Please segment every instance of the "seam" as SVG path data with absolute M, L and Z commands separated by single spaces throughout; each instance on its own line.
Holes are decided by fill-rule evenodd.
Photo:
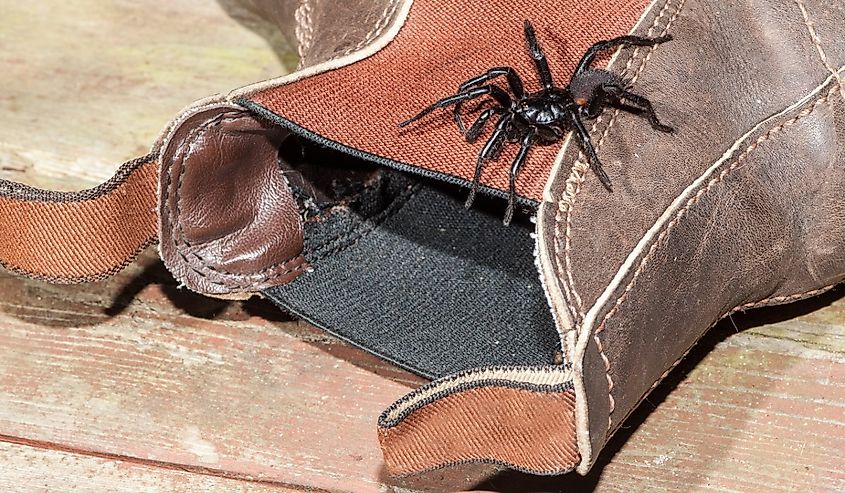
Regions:
M 818 295 L 830 290 L 843 282 L 841 281 L 820 288 L 791 295 L 771 297 L 757 302 L 752 302 L 737 306 L 720 317 L 720 319 L 737 312 L 744 311 L 755 308 L 789 303 L 795 301 Z
M 353 226 L 342 234 L 308 251 L 307 255 L 310 262 L 316 264 L 316 262 L 356 245 L 360 241 L 368 235 L 376 230 L 379 226 L 402 210 L 407 203 L 420 191 L 422 185 L 416 185 L 404 191 L 383 211 L 377 215 L 366 220 L 361 224 Z
M 424 398 L 411 404 L 406 407 L 394 417 L 389 417 L 398 411 L 399 405 L 404 405 L 419 394 L 410 394 L 384 411 L 378 421 L 378 427 L 382 429 L 394 428 L 402 423 L 406 419 L 421 409 L 429 406 L 447 397 L 472 390 L 492 388 L 505 388 L 521 390 L 538 394 L 560 394 L 574 390 L 572 380 L 555 384 L 536 384 L 499 378 L 489 378 L 480 380 L 472 380 L 432 393 Z
M 68 285 L 103 281 L 113 276 L 127 267 L 147 248 L 157 242 L 158 237 L 154 234 L 141 243 L 137 248 L 122 261 L 103 271 L 77 276 L 62 276 L 41 272 L 31 271 L 11 264 L 0 258 L 0 266 L 9 271 L 15 274 L 35 280 L 42 281 L 54 284 L 63 284 Z
M 813 104 L 803 109 L 795 116 L 770 129 L 747 146 L 745 150 L 737 156 L 733 163 L 712 179 L 692 197 L 685 204 L 676 214 L 654 241 L 646 254 L 641 260 L 631 279 L 621 294 L 617 299 L 613 307 L 605 316 L 595 331 L 593 336 L 601 352 L 601 343 L 599 336 L 605 330 L 607 323 L 619 310 L 636 284 L 639 277 L 643 272 L 656 251 L 658 246 L 662 245 L 690 209 L 699 202 L 702 197 L 716 186 L 722 183 L 726 176 L 740 167 L 745 161 L 759 146 L 813 112 L 819 105 L 827 103 L 834 92 L 836 88 L 832 87 L 826 95 L 815 100 Z M 612 426 L 612 415 L 615 406 L 615 402 L 611 394 L 612 386 L 610 386 L 608 396 L 610 404 L 608 422 L 608 432 Z M 610 375 L 610 365 L 603 351 L 601 355 L 606 364 L 606 373 L 608 381 L 612 382 Z
M 325 137 L 297 124 L 270 110 L 261 104 L 247 99 L 239 99 L 237 103 L 255 114 L 287 129 L 315 143 L 382 166 L 389 167 L 402 172 L 435 179 L 449 183 L 469 187 L 471 182 L 455 175 L 430 170 L 380 156 L 351 147 Z M 507 198 L 507 192 L 481 184 L 478 190 L 495 197 Z M 536 208 L 539 204 L 533 199 L 517 195 L 516 204 Z
M 420 402 L 432 402 L 437 399 L 430 400 L 427 398 L 419 399 L 420 396 L 427 394 L 433 389 L 443 388 L 430 394 L 444 396 L 460 392 L 456 389 L 476 388 L 478 381 L 487 386 L 492 382 L 498 382 L 494 385 L 503 386 L 510 384 L 518 384 L 534 389 L 546 389 L 546 392 L 556 392 L 559 387 L 572 388 L 571 365 L 553 366 L 510 366 L 501 365 L 496 366 L 468 369 L 440 378 L 421 386 L 399 399 L 383 411 L 379 419 L 379 423 L 398 423 L 419 407 Z M 561 379 L 553 383 L 533 383 L 506 377 L 509 373 L 554 375 Z M 490 376 L 482 378 L 474 378 L 479 375 L 496 374 L 496 376 Z M 448 385 L 463 379 L 468 380 L 453 386 Z
M 399 33 L 409 15 L 413 4 L 413 0 L 396 0 L 398 14 L 389 22 L 387 27 L 382 30 L 383 36 L 374 37 L 371 44 L 357 53 L 351 53 L 345 56 L 341 56 L 303 68 L 289 74 L 240 87 L 230 92 L 224 97 L 227 102 L 241 101 L 245 98 L 253 97 L 258 93 L 289 84 L 298 80 L 341 68 L 370 57 L 388 45 Z
M 311 0 L 301 0 L 299 5 L 294 13 L 294 18 L 296 22 L 295 31 L 295 36 L 297 40 L 297 52 L 299 57 L 298 68 L 305 66 L 305 57 L 313 42 L 314 29 L 313 22 L 313 6 Z
M 367 34 L 364 39 L 352 47 L 344 51 L 342 57 L 359 50 L 368 45 L 371 41 L 379 36 L 387 27 L 390 23 L 389 21 L 393 16 L 398 6 L 399 2 L 398 0 L 393 0 L 383 11 L 381 17 L 374 27 Z
M 564 192 L 558 202 L 558 211 L 556 215 L 555 238 L 555 254 L 559 277 L 563 277 L 564 288 L 570 290 L 578 304 L 576 328 L 576 333 L 580 332 L 584 316 L 583 307 L 580 297 L 577 293 L 572 273 L 570 256 L 572 213 L 576 198 L 586 177 L 586 171 L 590 168 L 585 163 L 585 156 L 580 150 L 578 158 L 572 166 L 570 176 L 567 180 Z M 675 3 L 671 0 L 667 0 L 648 31 L 648 36 L 652 36 L 673 5 L 675 9 L 661 30 L 661 35 L 665 35 L 677 18 L 685 5 L 685 0 Z M 612 413 L 615 407 L 615 401 L 612 395 L 614 383 L 611 373 L 611 365 L 598 334 L 594 334 L 594 341 L 604 365 L 608 389 L 609 408 L 608 429 L 610 429 Z M 567 214 L 564 221 L 565 226 L 564 243 L 564 267 L 565 277 L 560 274 L 560 247 L 561 213 Z M 652 47 L 645 56 L 631 79 L 632 83 L 636 81 L 647 65 L 656 48 Z M 597 143 L 596 150 L 600 149 L 616 119 L 620 111 L 615 109 L 600 139 Z M 628 60 L 622 73 L 623 77 L 627 74 L 641 51 L 637 48 Z M 591 132 L 595 131 L 601 122 L 601 118 L 593 124 Z
M 61 191 L 49 190 L 33 187 L 29 185 L 8 180 L 0 179 L 0 197 L 16 201 L 51 203 L 80 203 L 100 199 L 116 192 L 135 172 L 148 165 L 157 165 L 158 156 L 154 154 L 149 154 L 123 163 L 108 180 L 94 187 L 77 191 Z
M 570 175 L 566 181 L 564 191 L 558 201 L 558 211 L 556 215 L 554 240 L 556 264 L 559 276 L 563 279 L 562 285 L 570 300 L 568 307 L 575 322 L 576 332 L 584 317 L 583 302 L 577 291 L 572 270 L 571 253 L 571 238 L 572 212 L 575 206 L 575 200 L 585 179 L 590 166 L 586 162 L 586 157 L 581 150 L 571 168 Z M 648 30 L 647 35 L 652 36 L 673 5 L 677 5 L 674 13 L 667 21 L 661 31 L 662 35 L 666 33 L 677 17 L 683 7 L 685 0 L 676 3 L 672 0 L 667 0 Z M 619 109 L 613 111 L 596 145 L 596 152 L 600 150 L 619 114 Z M 635 74 L 631 77 L 630 82 L 635 82 L 643 72 L 656 47 L 651 47 L 643 58 Z M 633 65 L 634 61 L 640 61 L 641 47 L 636 47 L 621 72 L 622 77 L 626 76 Z M 563 236 L 563 266 L 560 265 L 561 235 L 561 224 L 565 224 L 565 232 Z M 590 133 L 595 132 L 604 120 L 604 113 L 594 122 Z M 565 218 L 560 217 L 565 214 Z
M 815 24 L 810 18 L 809 13 L 803 0 L 795 0 L 795 2 L 799 8 L 802 14 L 805 26 L 806 26 L 811 39 L 819 55 L 820 60 L 826 69 L 833 74 L 839 87 L 839 93 L 843 100 L 845 100 L 845 85 L 839 73 L 830 63 L 822 46 L 821 40 L 815 29 Z
M 565 466 L 562 468 L 546 470 L 536 470 L 523 467 L 513 463 L 501 460 L 485 458 L 474 458 L 447 462 L 435 465 L 425 469 L 402 474 L 395 474 L 394 477 L 401 479 L 424 474 L 428 474 L 445 469 L 468 464 L 477 465 L 486 465 L 495 466 L 500 469 L 504 469 L 523 474 L 538 476 L 561 476 L 569 473 L 573 471 L 577 465 L 577 457 L 574 464 Z
M 229 292 L 254 288 L 255 284 L 268 282 L 283 276 L 297 272 L 306 268 L 304 257 L 300 254 L 292 258 L 276 263 L 256 272 L 248 273 L 235 273 L 212 266 L 200 255 L 189 250 L 186 252 L 202 263 L 198 266 L 193 265 L 182 250 L 194 246 L 183 238 L 183 226 L 181 219 L 179 198 L 183 183 L 183 178 L 186 168 L 184 162 L 193 142 L 200 138 L 209 131 L 223 124 L 239 120 L 243 115 L 233 116 L 219 115 L 192 130 L 177 148 L 179 154 L 176 187 L 173 192 L 174 206 L 171 211 L 170 198 L 172 180 L 169 175 L 173 165 L 169 163 L 165 166 L 165 171 L 168 180 L 163 199 L 165 211 L 172 220 L 173 228 L 171 241 L 180 257 L 188 268 L 211 284 L 223 287 Z M 256 276 L 264 276 L 248 281 L 236 281 L 222 282 L 207 278 L 210 274 L 226 275 L 240 278 Z M 184 146 L 188 146 L 188 151 L 184 150 Z

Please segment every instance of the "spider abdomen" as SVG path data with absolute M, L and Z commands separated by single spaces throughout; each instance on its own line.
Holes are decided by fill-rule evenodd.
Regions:
M 615 85 L 626 88 L 628 84 L 617 74 L 601 69 L 592 69 L 573 77 L 569 85 L 569 89 L 572 99 L 581 106 L 584 106 L 592 100 L 597 89 L 605 85 Z
M 525 93 L 525 84 L 513 68 L 504 66 L 495 67 L 462 83 L 457 93 L 440 99 L 398 126 L 405 127 L 437 109 L 453 106 L 454 120 L 468 143 L 475 143 L 489 122 L 495 122 L 493 130 L 478 154 L 470 192 L 466 204 L 467 208 L 471 205 L 478 190 L 484 163 L 498 158 L 506 142 L 517 143 L 520 147 L 510 167 L 508 204 L 504 221 L 507 225 L 513 216 L 516 198 L 516 178 L 526 161 L 530 149 L 536 144 L 552 144 L 558 142 L 572 129 L 582 149 L 589 158 L 591 167 L 608 190 L 612 191 L 610 180 L 604 170 L 582 119 L 595 119 L 606 106 L 614 106 L 618 109 L 645 116 L 654 128 L 663 132 L 671 132 L 672 128 L 659 122 L 649 100 L 628 90 L 630 83 L 619 76 L 606 70 L 592 68 L 598 55 L 620 46 L 654 46 L 672 39 L 670 35 L 652 38 L 630 35 L 595 42 L 582 57 L 567 86 L 556 85 L 545 56 L 537 41 L 533 26 L 527 19 L 524 23 L 525 37 L 543 89 L 537 92 Z M 469 129 L 465 128 L 461 118 L 460 108 L 463 103 L 485 96 L 491 97 L 495 105 L 484 110 Z M 490 82 L 499 77 L 506 77 L 507 88 Z

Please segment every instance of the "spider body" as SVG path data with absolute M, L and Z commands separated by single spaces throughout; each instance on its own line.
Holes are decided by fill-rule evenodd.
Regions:
M 557 142 L 568 130 L 571 126 L 569 122 L 569 113 L 572 102 L 568 94 L 556 88 L 529 95 L 522 99 L 515 102 L 512 110 L 514 114 L 511 139 L 516 141 L 518 136 L 522 135 L 531 128 L 535 129 L 537 143 L 546 144 Z
M 519 143 L 520 148 L 511 165 L 509 176 L 509 201 L 504 221 L 507 225 L 513 216 L 515 201 L 515 182 L 532 146 L 553 144 L 563 139 L 568 132 L 573 131 L 583 151 L 589 158 L 591 167 L 606 188 L 612 192 L 611 182 L 603 169 L 582 119 L 596 118 L 607 105 L 646 117 L 656 131 L 671 132 L 672 128 L 660 123 L 649 100 L 629 91 L 630 84 L 618 75 L 606 70 L 592 68 L 595 58 L 602 52 L 622 46 L 654 46 L 672 39 L 669 35 L 655 38 L 624 36 L 596 43 L 583 55 L 567 85 L 559 86 L 555 84 L 545 56 L 538 42 L 532 24 L 526 20 L 524 24 L 524 34 L 542 86 L 541 90 L 527 93 L 521 78 L 513 68 L 505 66 L 495 67 L 461 84 L 456 94 L 443 98 L 424 109 L 415 116 L 399 124 L 403 128 L 436 110 L 453 106 L 454 121 L 469 143 L 475 142 L 495 116 L 492 133 L 479 151 L 471 189 L 465 206 L 470 208 L 478 189 L 481 172 L 485 163 L 498 158 L 505 143 Z M 461 116 L 462 103 L 488 95 L 496 104 L 481 113 L 469 129 L 465 128 Z M 504 76 L 510 93 L 498 85 L 489 82 Z

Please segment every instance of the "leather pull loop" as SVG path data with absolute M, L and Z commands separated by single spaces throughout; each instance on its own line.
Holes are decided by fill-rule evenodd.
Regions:
M 126 162 L 109 181 L 95 188 L 76 192 L 60 192 L 43 190 L 0 179 L 0 260 L 2 266 L 20 275 L 51 282 L 69 284 L 103 280 L 124 268 L 145 248 L 156 241 L 157 233 L 157 164 L 153 155 Z
M 379 420 L 379 437 L 387 466 L 393 475 L 408 475 L 468 462 L 493 463 L 531 474 L 546 475 L 564 474 L 574 469 L 580 460 L 576 443 L 575 400 L 570 368 L 563 366 L 544 367 L 498 367 L 472 370 L 440 379 L 418 389 L 395 403 L 382 414 Z

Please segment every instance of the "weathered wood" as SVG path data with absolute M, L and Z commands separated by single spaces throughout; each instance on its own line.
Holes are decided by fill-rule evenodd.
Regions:
M 48 287 L 3 276 L 0 291 L 7 295 L 0 305 L 0 433 L 95 452 L 208 468 L 234 475 L 336 490 L 376 491 L 381 465 L 374 425 L 376 414 L 420 380 L 402 376 L 394 381 L 378 377 L 373 373 L 400 374 L 376 359 L 358 356 L 347 362 L 328 353 L 349 354 L 346 347 L 295 322 L 273 322 L 236 311 L 237 323 L 222 316 L 207 320 L 182 313 L 168 299 L 187 304 L 198 301 L 191 295 L 183 297 L 171 286 L 147 285 L 118 317 L 104 315 L 108 298 L 95 302 L 79 288 Z M 108 284 L 114 287 L 131 278 L 131 272 Z M 78 291 L 84 300 L 75 300 Z
M 69 174 L 86 183 L 98 183 L 108 178 L 120 163 L 145 154 L 168 120 L 192 101 L 286 73 L 293 64 L 289 56 L 285 56 L 286 68 L 268 42 L 228 16 L 221 5 L 233 10 L 235 1 L 198 0 L 114 2 L 88 0 L 23 2 L 0 0 L 0 115 L 0 176 L 21 180 L 37 186 L 64 189 L 76 188 L 76 183 L 64 181 Z M 272 39 L 279 54 L 285 52 L 280 37 Z
M 374 432 L 374 418 L 388 403 L 422 381 L 300 323 L 286 321 L 271 307 L 254 301 L 243 304 L 209 300 L 177 290 L 153 258 L 147 257 L 145 274 L 140 267 L 92 289 L 52 286 L 0 276 L 0 327 L 0 434 L 59 444 L 73 449 L 185 465 L 289 484 L 338 490 L 377 491 L 388 483 L 414 489 L 447 491 L 458 485 L 513 491 L 516 484 L 561 488 L 595 486 L 600 490 L 674 489 L 753 491 L 762 483 L 772 491 L 831 490 L 845 486 L 845 356 L 841 324 L 845 317 L 845 301 L 841 300 L 804 316 L 735 332 L 729 321 L 716 330 L 665 385 L 656 390 L 602 458 L 598 470 L 587 478 L 569 477 L 541 481 L 510 473 L 483 482 L 488 467 L 467 468 L 398 482 L 384 476 Z M 143 280 L 153 282 L 114 306 L 109 306 L 126 284 Z M 788 313 L 791 309 L 766 310 L 755 317 Z M 735 317 L 738 324 L 758 323 L 754 318 Z
M 538 479 L 507 473 L 485 484 L 485 488 L 506 491 L 695 491 L 845 491 L 845 308 L 844 289 L 821 297 L 785 307 L 760 310 L 728 320 L 712 331 L 670 377 L 648 397 L 604 451 L 595 470 L 585 478 Z
M 229 479 L 177 470 L 171 470 L 109 458 L 90 457 L 61 451 L 0 442 L 0 462 L 4 470 L 0 477 L 0 490 L 9 493 L 71 492 L 80 493 L 158 493 L 162 492 L 189 493 L 223 492 L 230 493 L 280 493 L 302 491 L 277 484 L 266 484 L 254 481 Z
M 462 488 L 499 491 L 840 491 L 845 489 L 845 306 L 841 290 L 810 302 L 735 317 L 718 327 L 634 414 L 587 477 L 533 478 L 508 472 L 490 477 L 492 467 L 476 466 L 432 473 L 416 479 L 396 480 L 385 475 L 375 437 L 375 420 L 382 408 L 423 381 L 287 317 L 265 302 L 228 303 L 179 290 L 151 251 L 129 270 L 106 283 L 74 287 L 52 286 L 0 274 L 0 486 L 3 491 L 73 490 L 190 491 L 261 491 L 276 484 L 344 491 L 451 491 Z M 143 153 L 170 116 L 194 99 L 286 71 L 265 41 L 231 20 L 214 1 L 187 0 L 104 3 L 91 0 L 19 2 L 0 0 L 0 87 L 0 175 L 45 187 L 75 189 L 102 181 L 124 160 Z M 236 0 L 221 1 L 230 13 L 238 9 Z M 41 450 L 9 442 L 36 444 Z

